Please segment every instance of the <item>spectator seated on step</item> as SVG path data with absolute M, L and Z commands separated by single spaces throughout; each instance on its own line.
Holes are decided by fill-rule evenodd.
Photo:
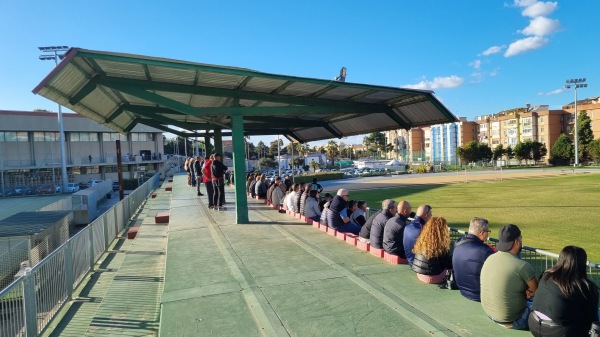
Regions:
M 480 302 L 480 276 L 483 265 L 487 258 L 495 252 L 485 243 L 489 237 L 489 224 L 486 219 L 475 217 L 470 222 L 469 230 L 465 237 L 460 238 L 455 244 L 453 252 L 453 263 L 454 275 L 456 282 L 461 294 L 468 299 L 475 301 Z
M 384 229 L 386 224 L 389 219 L 395 216 L 397 210 L 396 202 L 391 199 L 385 199 L 382 203 L 382 208 L 383 212 L 376 216 L 371 227 L 370 234 L 370 243 L 371 247 L 379 249 L 383 249 L 383 239 Z
M 327 219 L 328 225 L 339 232 L 346 232 L 352 233 L 358 235 L 360 231 L 361 227 L 350 222 L 350 219 L 347 214 L 347 207 L 349 196 L 349 191 L 346 189 L 339 189 L 336 196 L 333 199 L 330 205 L 328 214 Z
M 413 248 L 414 258 L 411 268 L 417 273 L 418 278 L 423 282 L 433 284 L 438 284 L 442 283 L 448 271 L 452 269 L 452 257 L 450 251 L 450 238 L 447 221 L 441 217 L 433 217 L 426 223 Z
M 366 222 L 366 211 L 368 206 L 367 203 L 363 200 L 357 201 L 356 206 L 354 210 L 351 215 L 351 222 L 356 224 L 360 226 L 363 226 Z
M 389 254 L 398 256 L 403 259 L 406 259 L 403 243 L 404 230 L 408 222 L 408 218 L 411 212 L 412 208 L 409 202 L 403 200 L 398 203 L 396 215 L 388 220 L 384 227 L 383 240 L 382 244 L 385 251 Z
M 266 177 L 263 173 L 257 179 L 257 181 L 255 187 L 255 192 L 256 196 L 260 199 L 266 199 L 267 193 L 267 189 L 268 189 L 265 179 L 266 181 Z
M 309 196 L 309 193 L 312 189 L 313 191 L 313 185 L 310 183 L 306 183 L 304 186 L 304 192 L 301 197 L 300 200 L 300 214 L 302 215 L 306 215 L 305 212 L 305 208 L 306 200 Z
M 378 215 L 384 210 L 380 209 L 369 217 L 364 225 L 362 226 L 360 231 L 358 240 L 363 243 L 370 243 L 370 232 L 372 225 L 373 222 L 377 215 Z
M 306 199 L 305 210 L 305 215 L 307 219 L 311 219 L 314 221 L 320 221 L 321 213 L 321 212 L 318 205 L 318 199 L 320 198 L 319 193 L 315 190 L 310 190 L 308 194 L 308 198 Z
M 412 222 L 405 227 L 403 241 L 403 245 L 405 250 L 405 254 L 407 259 L 410 266 L 412 266 L 414 257 L 413 250 L 415 244 L 421 232 L 423 227 L 432 216 L 432 207 L 428 205 L 421 205 L 417 210 L 416 215 Z

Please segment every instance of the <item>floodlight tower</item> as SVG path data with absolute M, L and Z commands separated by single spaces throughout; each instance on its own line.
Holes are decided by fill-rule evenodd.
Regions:
M 68 181 L 68 178 L 66 164 L 66 156 L 65 137 L 63 123 L 62 112 L 62 108 L 61 104 L 58 104 L 58 112 L 59 134 L 60 145 L 61 163 L 61 175 L 62 179 L 61 186 L 61 193 L 66 193 Z M 47 47 L 38 47 L 40 51 L 45 53 L 39 56 L 39 60 L 55 60 L 55 66 L 57 66 L 59 57 L 60 59 L 63 55 L 62 53 L 69 50 L 69 46 L 51 46 Z M 59 56 L 59 51 L 61 53 Z
M 578 139 L 578 121 L 577 98 L 577 88 L 586 88 L 588 85 L 583 83 L 586 82 L 586 78 L 579 78 L 577 79 L 570 79 L 566 80 L 567 85 L 563 86 L 567 89 L 573 87 L 574 91 L 575 98 L 574 103 L 574 110 L 575 118 L 574 123 L 575 128 L 574 132 L 575 148 L 575 161 L 574 166 L 579 166 Z

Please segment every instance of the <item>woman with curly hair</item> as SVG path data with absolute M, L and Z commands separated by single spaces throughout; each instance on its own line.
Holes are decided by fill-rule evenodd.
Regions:
M 423 227 L 422 231 L 415 244 L 413 251 L 415 255 L 412 268 L 417 274 L 418 278 L 425 283 L 436 284 L 443 283 L 447 270 L 452 269 L 452 258 L 450 252 L 450 238 L 449 231 L 446 219 L 439 217 L 432 217 Z

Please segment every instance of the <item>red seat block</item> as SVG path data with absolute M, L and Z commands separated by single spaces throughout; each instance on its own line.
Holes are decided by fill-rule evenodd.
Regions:
M 157 197 L 157 193 L 152 193 L 151 198 L 156 198 Z
M 168 181 L 169 182 L 173 182 L 173 178 L 169 178 Z
M 314 220 L 311 218 L 305 218 L 305 222 L 308 224 L 313 224 Z
M 366 251 L 370 251 L 370 244 L 368 243 L 364 243 L 359 240 L 357 240 L 356 245 L 360 250 Z
M 294 218 L 301 219 L 302 215 L 299 213 L 294 213 Z
M 329 235 L 336 236 L 337 232 L 338 231 L 332 228 L 330 228 L 327 230 L 327 234 Z
M 158 212 L 155 217 L 155 223 L 169 223 L 169 219 L 170 213 L 165 211 L 166 212 Z
M 325 225 L 321 226 L 320 225 L 319 229 L 324 232 L 328 232 L 329 228 L 328 226 L 323 226 Z
M 316 228 L 320 228 L 320 222 L 314 221 L 312 222 L 312 226 Z
M 408 264 L 408 260 L 406 259 L 401 258 L 400 256 L 390 254 L 386 252 L 384 252 L 384 254 L 383 258 L 388 262 L 394 264 Z
M 130 239 L 134 239 L 136 236 L 138 232 L 140 227 L 130 227 L 127 233 L 127 238 Z
M 335 238 L 341 239 L 339 240 L 345 241 L 347 233 L 341 232 L 338 231 L 335 236 L 337 237 Z
M 374 256 L 376 256 L 380 258 L 384 258 L 383 257 L 385 251 L 383 249 L 373 248 L 375 247 L 370 247 L 370 253 Z
M 356 245 L 358 240 L 358 236 L 354 234 L 350 233 L 346 233 L 346 236 L 345 241 L 350 244 L 355 246 Z
M 165 186 L 165 191 L 172 191 L 172 186 L 167 186 L 166 188 Z

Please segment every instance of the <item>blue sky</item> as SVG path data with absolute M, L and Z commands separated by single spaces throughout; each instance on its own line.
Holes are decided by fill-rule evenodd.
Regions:
M 600 0 L 555 1 L 509 0 L 503 1 L 390 0 L 372 1 L 153 1 L 62 1 L 42 2 L 1 0 L 0 8 L 0 110 L 29 110 L 40 108 L 56 111 L 56 104 L 42 97 L 33 95 L 31 91 L 54 66 L 52 61 L 40 61 L 38 46 L 64 45 L 89 49 L 129 53 L 240 67 L 271 73 L 328 79 L 334 79 L 342 66 L 347 67 L 347 82 L 434 90 L 438 98 L 457 116 L 470 118 L 530 104 L 546 104 L 555 109 L 574 100 L 573 92 L 562 89 L 566 79 L 586 77 L 589 87 L 578 91 L 579 98 L 600 96 L 600 67 L 598 61 L 600 22 L 594 17 L 600 10 Z M 352 137 L 345 142 L 361 143 L 363 137 Z M 253 141 L 268 141 L 275 138 L 257 137 Z

